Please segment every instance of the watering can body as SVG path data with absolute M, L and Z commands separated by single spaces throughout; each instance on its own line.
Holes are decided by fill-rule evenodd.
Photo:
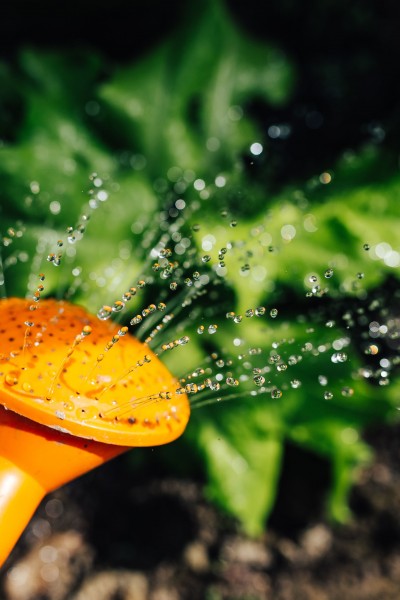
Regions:
M 6 335 L 1 348 L 0 361 L 0 565 L 4 562 L 44 495 L 132 447 L 154 446 L 171 442 L 184 432 L 190 413 L 189 401 L 176 380 L 147 345 L 128 334 L 128 327 L 119 328 L 111 322 L 100 321 L 81 308 L 64 301 L 42 300 L 38 310 L 32 311 L 31 301 L 14 298 L 0 300 L 0 321 L 7 323 Z
M 81 438 L 57 431 L 36 423 L 0 406 L 0 566 L 3 564 L 44 496 L 48 493 L 127 450 L 128 448 Z

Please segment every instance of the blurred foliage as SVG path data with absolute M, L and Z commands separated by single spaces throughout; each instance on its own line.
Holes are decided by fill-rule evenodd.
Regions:
M 218 336 L 192 336 L 191 351 L 171 358 L 170 368 L 178 373 L 195 368 L 212 352 L 231 357 L 242 376 L 238 397 L 224 403 L 230 389 L 220 391 L 221 404 L 195 410 L 186 434 L 170 455 L 183 465 L 187 456 L 204 464 L 210 496 L 226 510 L 238 517 L 249 533 L 259 534 L 273 507 L 280 475 L 284 444 L 288 440 L 327 457 L 332 464 L 331 491 L 328 501 L 330 514 L 340 521 L 348 516 L 347 497 L 356 469 L 371 457 L 360 432 L 369 423 L 393 418 L 398 380 L 385 384 L 396 372 L 399 249 L 397 231 L 400 213 L 400 176 L 393 154 L 375 143 L 337 157 L 331 170 L 277 186 L 269 163 L 273 153 L 273 139 L 260 124 L 289 104 L 297 86 L 296 68 L 279 48 L 256 40 L 239 28 L 223 3 L 211 0 L 187 15 L 174 34 L 134 63 L 116 67 L 94 52 L 43 52 L 22 50 L 17 68 L 0 65 L 0 124 L 4 132 L 0 153 L 0 207 L 7 294 L 24 295 L 59 239 L 64 239 L 66 226 L 77 229 L 87 211 L 88 174 L 98 172 L 110 199 L 92 203 L 90 223 L 59 269 L 47 269 L 46 292 L 53 295 L 67 295 L 94 312 L 149 270 L 148 254 L 164 222 L 159 215 L 184 197 L 187 209 L 179 226 L 197 253 L 196 261 L 221 283 L 183 319 L 181 329 L 192 333 L 199 324 L 218 323 Z M 259 394 L 253 382 L 252 368 L 259 368 L 280 395 Z M 379 335 L 377 356 L 364 354 L 370 343 L 369 323 L 374 320 L 386 326 Z M 204 235 L 212 240 L 211 265 L 202 265 Z M 165 285 L 154 277 L 150 300 L 165 295 Z M 266 305 L 266 317 L 245 316 L 246 309 Z M 224 318 L 227 310 L 243 316 L 240 325 Z M 223 270 L 218 273 L 219 249 L 227 248 Z M 202 195 L 191 182 L 203 179 L 207 195 Z M 250 151 L 254 142 L 264 146 L 260 155 Z M 347 358 L 331 360 L 341 347 Z M 272 307 L 280 308 L 276 319 L 268 315 Z M 386 356 L 390 366 L 383 369 L 379 361 Z M 244 342 L 238 347 L 231 342 L 239 336 Z M 243 356 L 251 357 L 250 368 Z

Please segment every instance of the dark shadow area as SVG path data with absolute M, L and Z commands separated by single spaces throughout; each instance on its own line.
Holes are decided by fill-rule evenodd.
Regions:
M 47 0 L 40 0 L 34 3 L 27 0 L 6 1 L 1 5 L 0 22 L 0 52 L 3 57 L 12 58 L 21 47 L 31 46 L 49 49 L 55 48 L 68 50 L 78 46 L 85 48 L 94 48 L 112 58 L 119 61 L 131 60 L 133 56 L 138 56 L 162 40 L 175 26 L 182 11 L 182 0 L 166 3 L 161 0 L 151 0 L 147 2 L 116 0 L 112 3 L 101 0 L 86 0 L 82 2 L 73 1 L 61 5 Z
M 309 523 L 320 519 L 324 513 L 326 508 L 325 503 L 326 497 L 331 480 L 331 475 L 329 462 L 320 457 L 292 444 L 286 444 L 283 461 L 283 467 L 274 509 L 268 522 L 269 527 L 283 536 L 287 536 L 294 539 L 298 534 Z

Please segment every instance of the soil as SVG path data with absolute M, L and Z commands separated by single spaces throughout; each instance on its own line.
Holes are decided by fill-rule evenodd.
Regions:
M 324 518 L 323 502 L 327 479 L 325 462 L 288 447 L 277 505 L 264 535 L 256 540 L 245 537 L 234 521 L 222 514 L 204 498 L 202 482 L 158 477 L 141 477 L 139 481 L 132 482 L 132 468 L 126 457 L 122 457 L 59 490 L 45 499 L 3 569 L 1 577 L 1 600 L 316 600 L 399 600 L 400 594 L 400 426 L 382 426 L 368 432 L 367 439 L 376 450 L 376 460 L 364 471 L 351 496 L 352 520 L 344 526 L 333 525 Z

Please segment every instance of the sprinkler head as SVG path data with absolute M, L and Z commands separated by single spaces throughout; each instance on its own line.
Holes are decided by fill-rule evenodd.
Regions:
M 189 402 L 185 394 L 175 393 L 180 384 L 147 346 L 110 321 L 101 321 L 81 308 L 64 301 L 42 300 L 36 305 L 27 300 L 10 298 L 0 300 L 0 333 L 2 341 L 0 360 L 0 565 L 4 562 L 44 495 L 71 480 L 132 447 L 161 445 L 174 440 L 185 430 L 190 414 Z

